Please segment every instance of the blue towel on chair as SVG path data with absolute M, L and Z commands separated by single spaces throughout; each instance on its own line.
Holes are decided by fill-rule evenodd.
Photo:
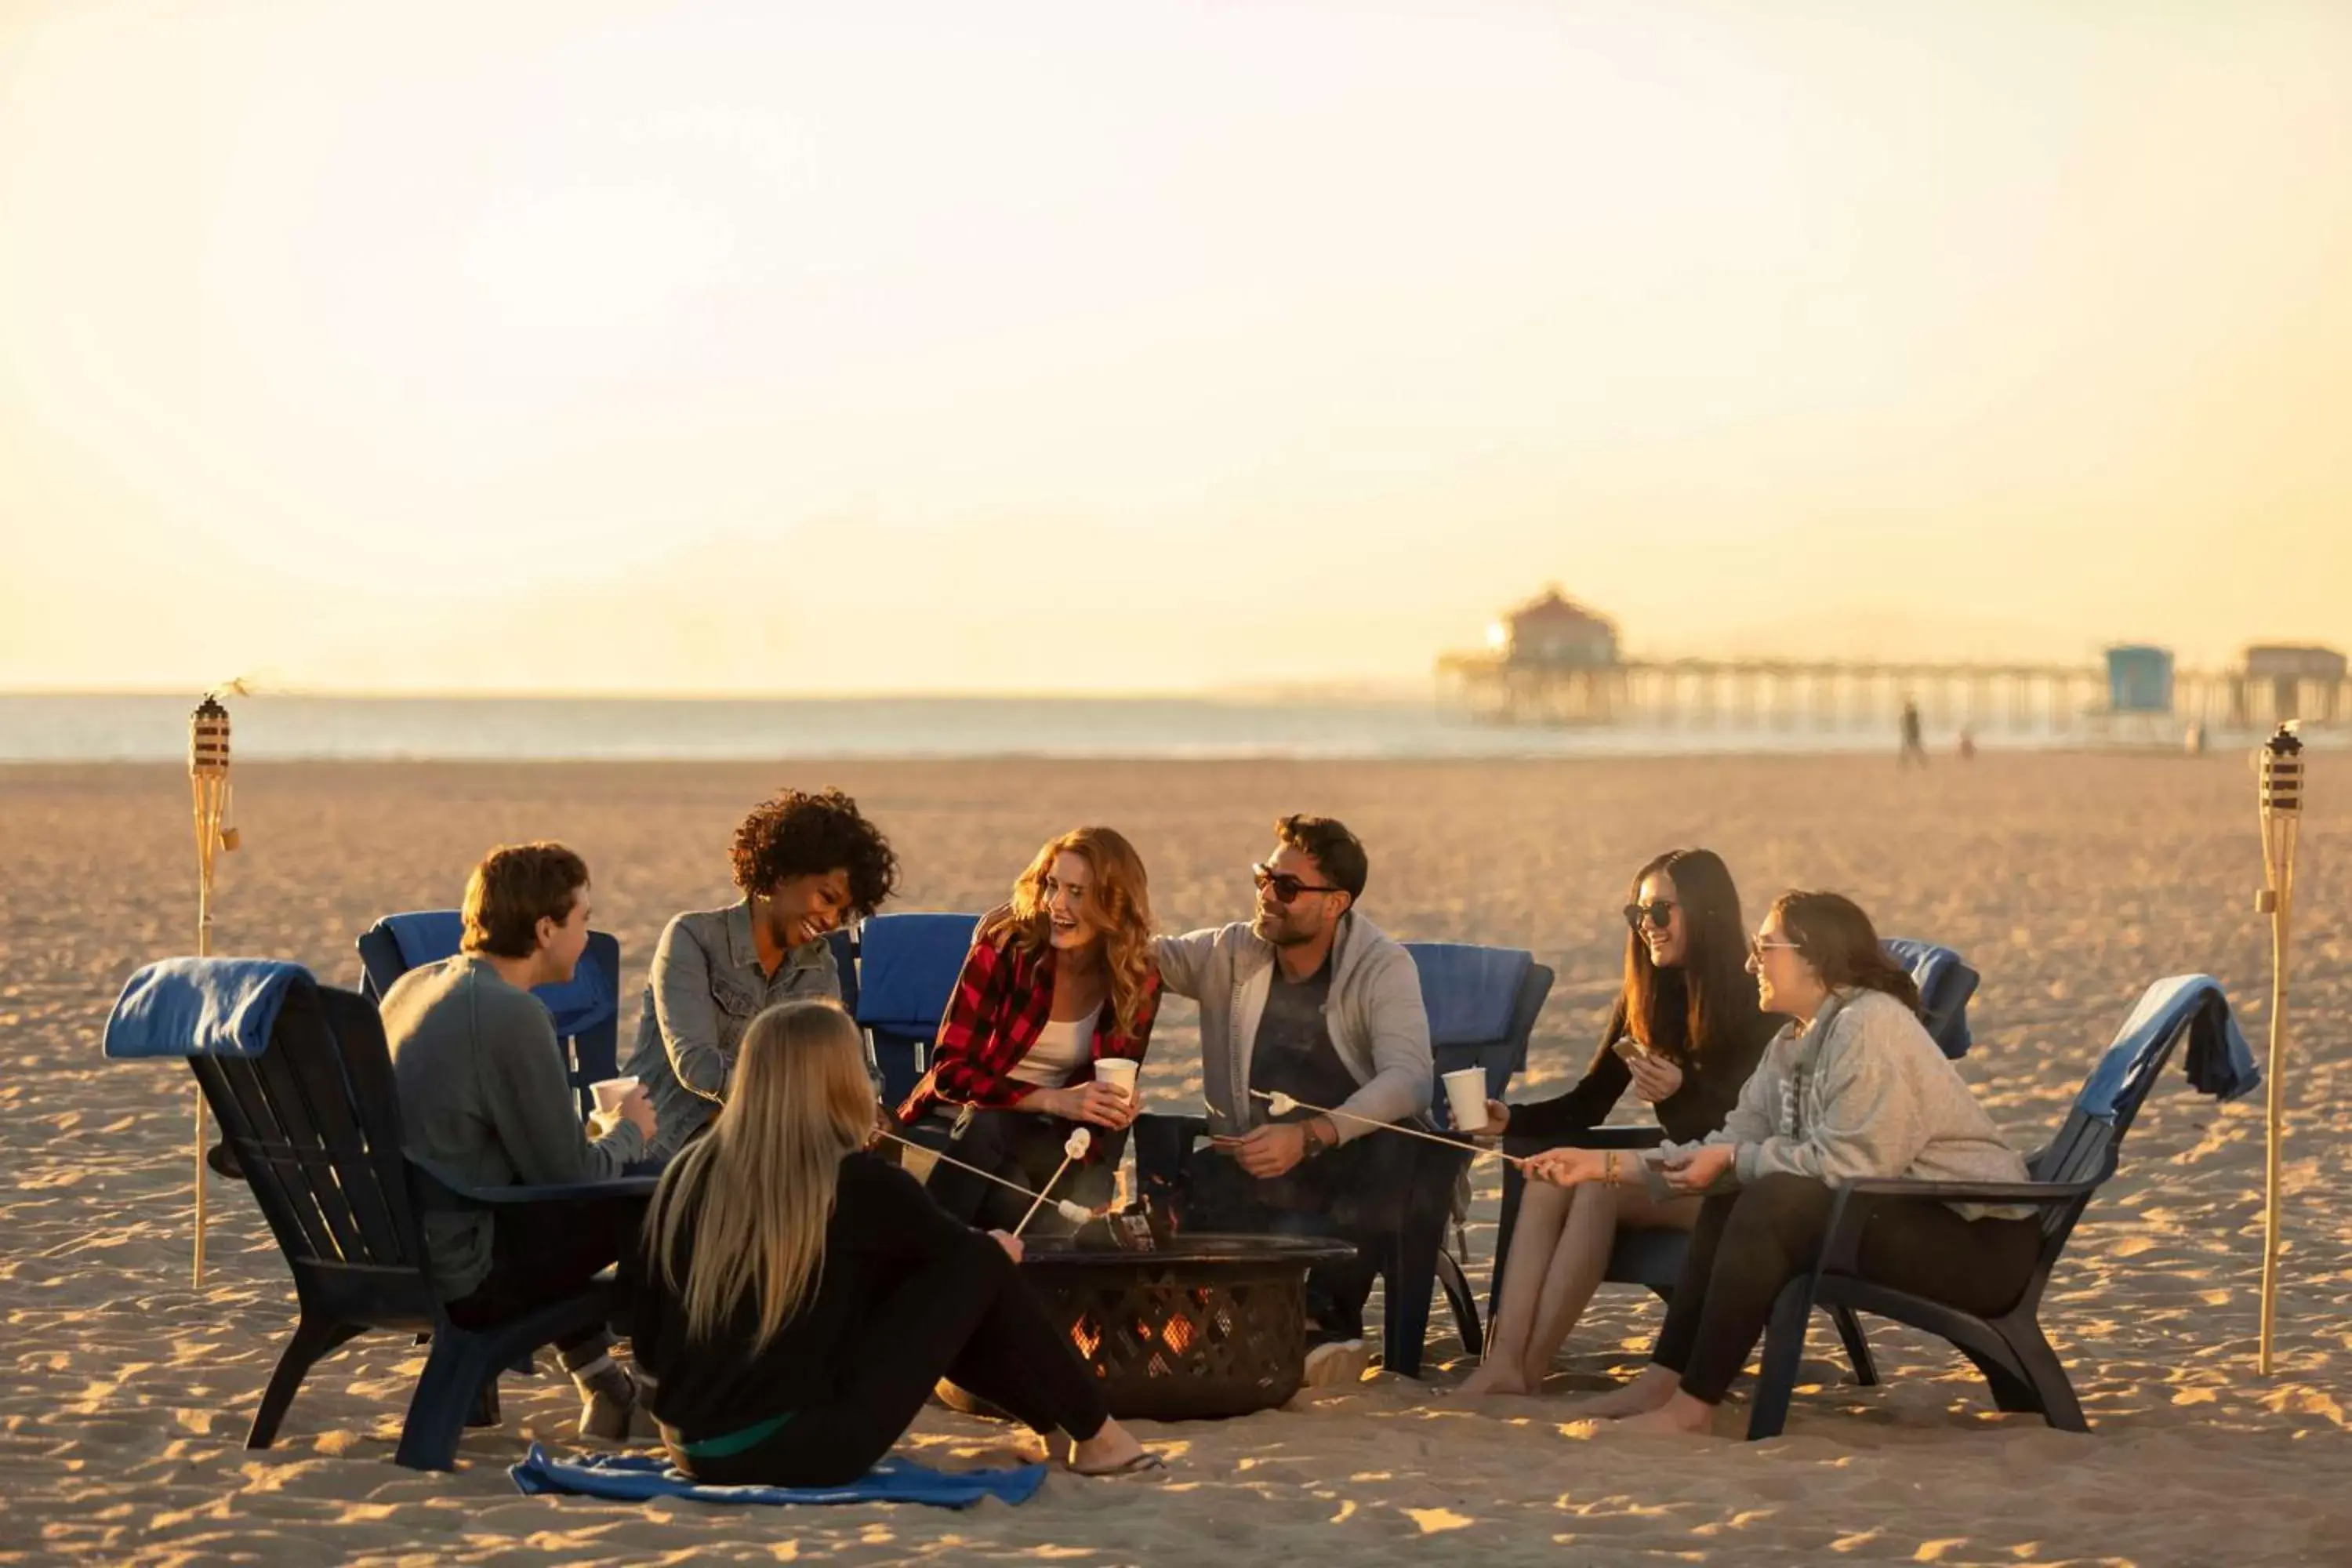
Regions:
M 1941 945 L 1907 938 L 1883 939 L 1881 948 L 1909 972 L 1921 994 L 1925 1025 L 1946 1057 L 1956 1061 L 1966 1056 L 1972 1044 L 1966 1008 L 1981 978 L 1955 951 Z
M 188 957 L 165 960 L 142 967 L 127 982 L 105 1024 L 102 1052 L 110 1060 L 206 1056 L 251 1058 L 264 1054 L 287 993 L 297 984 L 316 984 L 308 969 L 289 962 L 266 959 Z
M 1433 1047 L 1481 1045 L 1510 1038 L 1520 986 L 1534 960 L 1528 951 L 1448 942 L 1411 942 L 1404 944 L 1416 965 Z
M 552 1458 L 535 1442 L 523 1460 L 511 1468 L 509 1474 L 523 1494 L 578 1494 L 621 1500 L 642 1500 L 657 1497 L 730 1504 L 831 1504 L 869 1502 L 912 1502 L 955 1509 L 968 1508 L 992 1496 L 1013 1505 L 1027 1501 L 1043 1485 L 1046 1468 L 1043 1464 L 948 1473 L 887 1456 L 865 1476 L 846 1486 L 825 1488 L 699 1485 L 689 1480 L 663 1458 L 619 1455 L 593 1455 L 572 1460 Z
M 2143 1079 L 2158 1062 L 2159 1049 L 2187 1020 L 2190 1028 L 2184 1069 L 2195 1089 L 2225 1101 L 2237 1099 L 2259 1087 L 2262 1077 L 2218 982 L 2204 974 L 2173 976 L 2150 984 L 2085 1083 L 2075 1105 L 2087 1115 L 2112 1121 L 2119 1098 L 2137 1104 L 2149 1087 Z

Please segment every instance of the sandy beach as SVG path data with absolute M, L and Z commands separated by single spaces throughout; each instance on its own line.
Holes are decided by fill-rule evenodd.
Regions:
M 167 766 L 22 766 L 0 773 L 0 1155 L 12 1177 L 0 1202 L 0 1561 L 171 1563 L 1064 1561 L 1076 1563 L 1431 1560 L 1439 1553 L 1577 1563 L 2287 1563 L 2351 1562 L 2352 1205 L 2338 1177 L 2352 1108 L 2352 939 L 2334 868 L 2351 843 L 2323 754 L 2301 861 L 2285 1270 L 2275 1376 L 2254 1373 L 2263 1142 L 2260 1100 L 2216 1108 L 2170 1068 L 2063 1262 L 2043 1313 L 2096 1430 L 2082 1437 L 1996 1413 L 1971 1368 L 1938 1342 L 1873 1323 L 1885 1387 L 1853 1387 L 1821 1322 L 1786 1437 L 1748 1446 L 1738 1394 L 1711 1445 L 1563 1433 L 1558 1396 L 1635 1370 L 1658 1317 L 1645 1294 L 1608 1287 L 1563 1353 L 1546 1396 L 1465 1405 L 1444 1396 L 1468 1366 L 1441 1307 L 1425 1384 L 1382 1376 L 1243 1421 L 1142 1428 L 1171 1458 L 1165 1479 L 1092 1483 L 1057 1475 L 1024 1507 L 735 1509 L 519 1497 L 505 1472 L 531 1439 L 569 1447 L 576 1402 L 557 1377 L 503 1384 L 504 1427 L 467 1436 L 457 1474 L 415 1475 L 388 1462 L 421 1352 L 394 1335 L 367 1336 L 313 1372 L 272 1451 L 246 1453 L 241 1438 L 291 1319 L 292 1291 L 274 1243 L 242 1188 L 215 1184 L 210 1271 L 202 1291 L 188 1283 L 191 1077 L 176 1066 L 103 1062 L 98 1032 L 118 987 L 138 963 L 193 948 L 194 880 L 185 775 Z M 495 841 L 558 837 L 586 855 L 632 996 L 666 918 L 727 900 L 726 837 L 745 806 L 778 784 L 842 784 L 892 836 L 907 868 L 901 908 L 974 909 L 994 900 L 1045 836 L 1089 819 L 1119 826 L 1145 854 L 1163 928 L 1216 923 L 1241 914 L 1275 815 L 1302 808 L 1344 816 L 1371 851 L 1367 914 L 1394 935 L 1526 946 L 1559 972 L 1519 1097 L 1578 1071 L 1616 983 L 1627 872 L 1659 847 L 1699 842 L 1727 856 L 1755 912 L 1791 883 L 1850 892 L 1893 934 L 1928 935 L 1960 949 L 1984 973 L 1965 1072 L 2021 1148 L 2042 1142 L 2144 984 L 2177 971 L 2216 974 L 2260 1050 L 2270 987 L 2252 778 L 2241 757 L 1991 755 L 1899 775 L 1891 758 L 1392 764 L 989 763 L 792 765 L 260 765 L 236 772 L 241 850 L 223 862 L 216 951 L 294 957 L 331 984 L 356 982 L 352 936 L 386 910 L 454 903 L 469 864 Z M 1003 1427 L 934 1409 L 908 1439 L 918 1456 L 950 1465 L 1004 1458 L 1014 1442 Z M 1170 1009 L 1144 1085 L 1163 1110 L 1198 1097 L 1191 1009 Z M 1478 1194 L 1471 1274 L 1482 1289 L 1498 1194 L 1490 1176 Z

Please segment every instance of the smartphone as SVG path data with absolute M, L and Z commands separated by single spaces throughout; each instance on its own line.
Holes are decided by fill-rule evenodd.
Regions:
M 1629 1064 L 1648 1059 L 1650 1053 L 1641 1043 L 1631 1036 L 1624 1036 L 1612 1042 L 1611 1048 Z

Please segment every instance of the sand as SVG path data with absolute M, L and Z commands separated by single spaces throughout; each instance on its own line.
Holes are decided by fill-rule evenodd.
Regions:
M 1635 1369 L 1657 1319 L 1644 1294 L 1608 1287 L 1562 1354 L 1547 1396 L 1465 1405 L 1443 1395 L 1467 1368 L 1441 1308 L 1424 1384 L 1382 1376 L 1244 1421 L 1143 1428 L 1172 1458 L 1166 1479 L 1108 1483 L 1056 1477 L 1024 1508 L 738 1510 L 520 1498 L 504 1472 L 531 1438 L 567 1445 L 575 1405 L 558 1379 L 506 1380 L 504 1428 L 467 1436 L 457 1474 L 413 1475 L 388 1463 L 419 1352 L 394 1336 L 367 1336 L 313 1373 L 270 1452 L 238 1446 L 292 1315 L 285 1268 L 244 1189 L 216 1184 L 211 1269 L 201 1291 L 188 1282 L 190 1077 L 173 1066 L 102 1062 L 98 1030 L 120 983 L 140 962 L 191 948 L 194 884 L 184 778 L 168 768 L 0 768 L 1 1235 L 0 1561 L 319 1563 L 865 1562 L 1039 1556 L 1075 1563 L 1429 1559 L 1438 1552 L 1582 1563 L 1918 1562 L 1948 1564 L 2352 1562 L 2352 1460 L 2341 1403 L 2352 1380 L 2352 1220 L 2338 1150 L 2352 1121 L 2352 941 L 2331 869 L 2352 836 L 2321 815 L 2305 837 L 2278 1373 L 2255 1375 L 2263 1125 L 2259 1103 L 2216 1108 L 2171 1070 L 2063 1260 L 2043 1314 L 2097 1430 L 2079 1437 L 1995 1412 L 1967 1364 L 1940 1343 L 1881 1322 L 1872 1329 L 1886 1386 L 1852 1387 L 1820 1322 L 1786 1437 L 1749 1446 L 1738 1394 L 1712 1444 L 1564 1433 L 1558 1396 Z M 1397 935 L 1526 945 L 1560 971 L 1521 1092 L 1578 1068 L 1614 984 L 1626 873 L 1657 847 L 1696 841 L 1726 854 L 1755 906 L 1791 882 L 1852 892 L 1892 931 L 1946 940 L 1984 970 L 1967 1074 L 2022 1147 L 2042 1138 L 2144 984 L 2180 970 L 2217 974 L 2260 1042 L 2269 979 L 2250 775 L 2239 759 L 1999 755 L 1901 777 L 1888 760 L 1717 760 L 1458 765 L 934 763 L 845 765 L 248 766 L 236 780 L 245 847 L 223 865 L 219 951 L 293 956 L 331 983 L 354 983 L 353 935 L 383 910 L 453 903 L 469 862 L 496 840 L 559 836 L 591 858 L 602 925 L 620 935 L 632 986 L 667 916 L 726 898 L 725 837 L 743 806 L 774 783 L 844 784 L 893 835 L 908 868 L 903 908 L 974 908 L 995 897 L 1046 834 L 1087 819 L 1117 825 L 1147 856 L 1164 926 L 1234 918 L 1278 811 L 1312 808 L 1346 816 L 1371 848 L 1370 916 Z M 1004 1428 L 933 1410 L 908 1444 L 944 1464 L 1006 1458 Z M 1196 1094 L 1191 1010 L 1171 1007 L 1144 1081 L 1163 1108 Z M 1479 1193 L 1472 1269 L 1483 1277 L 1497 1194 Z

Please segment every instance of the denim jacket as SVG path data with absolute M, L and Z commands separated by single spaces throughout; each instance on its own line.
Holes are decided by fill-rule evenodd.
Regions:
M 770 1005 L 795 998 L 840 996 L 841 984 L 830 946 L 823 938 L 789 950 L 772 977 L 761 973 L 747 900 L 725 909 L 678 914 L 666 927 L 652 960 L 636 1039 L 622 1072 L 638 1077 L 651 1096 L 658 1126 L 648 1155 L 667 1159 L 709 1120 L 721 1103 L 737 1049 L 751 1019 Z

